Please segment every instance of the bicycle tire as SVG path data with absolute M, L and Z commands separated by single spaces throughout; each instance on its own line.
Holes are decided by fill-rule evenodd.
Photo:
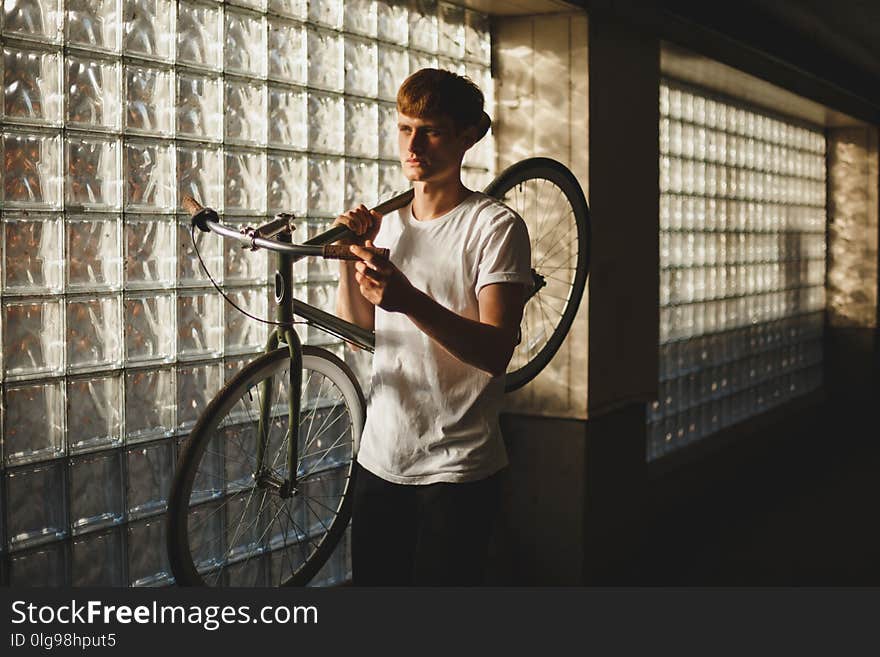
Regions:
M 588 205 L 580 185 L 570 170 L 558 161 L 542 157 L 534 157 L 517 162 L 503 171 L 484 189 L 485 193 L 505 203 L 525 220 L 528 227 L 532 252 L 532 269 L 538 289 L 526 302 L 521 329 L 521 340 L 515 350 L 506 374 L 505 391 L 510 392 L 521 387 L 533 379 L 543 370 L 560 348 L 574 320 L 586 284 L 590 261 L 590 214 Z M 532 326 L 533 322 L 549 326 Z M 551 211 L 555 216 L 545 218 Z
M 268 477 L 286 477 L 286 430 L 288 410 L 289 352 L 286 346 L 263 355 L 246 366 L 212 399 L 192 431 L 180 459 L 169 498 L 167 545 L 171 569 L 179 586 L 295 586 L 308 584 L 328 559 L 344 533 L 350 519 L 355 457 L 365 417 L 365 399 L 351 370 L 332 353 L 316 347 L 304 346 L 299 445 L 297 494 L 285 499 L 266 481 Z M 270 382 L 272 393 L 263 470 L 256 472 L 259 417 L 264 381 Z

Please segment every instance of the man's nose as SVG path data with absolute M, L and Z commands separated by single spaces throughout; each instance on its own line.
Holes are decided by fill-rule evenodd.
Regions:
M 411 134 L 409 138 L 408 146 L 408 150 L 413 153 L 420 152 L 424 144 L 424 134 L 417 130 L 414 130 Z

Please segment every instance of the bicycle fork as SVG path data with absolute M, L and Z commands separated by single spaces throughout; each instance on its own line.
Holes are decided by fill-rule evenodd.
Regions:
M 289 498 L 297 493 L 297 476 L 299 424 L 301 405 L 302 371 L 302 343 L 293 327 L 285 328 L 279 326 L 270 334 L 267 344 L 267 353 L 277 349 L 283 341 L 287 344 L 290 355 L 290 362 L 288 386 L 288 427 L 285 439 L 287 443 L 286 455 L 288 479 L 281 479 L 273 469 L 264 463 L 264 455 L 267 451 L 271 424 L 271 412 L 273 405 L 271 378 L 261 382 L 261 403 L 258 430 L 257 461 L 254 475 L 258 485 L 277 489 L 281 498 Z M 276 253 L 275 287 L 276 321 L 283 325 L 289 323 L 293 316 L 292 255 L 284 253 Z M 290 233 L 277 236 L 280 241 L 291 241 Z

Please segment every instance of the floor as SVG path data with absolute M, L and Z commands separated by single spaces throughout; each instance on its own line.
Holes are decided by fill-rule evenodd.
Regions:
M 824 419 L 824 431 L 816 431 L 818 437 L 796 447 L 789 444 L 770 451 L 767 458 L 719 479 L 693 499 L 679 500 L 671 509 L 655 509 L 644 543 L 645 550 L 634 578 L 642 585 L 681 586 L 880 586 L 880 442 L 876 418 L 837 417 Z

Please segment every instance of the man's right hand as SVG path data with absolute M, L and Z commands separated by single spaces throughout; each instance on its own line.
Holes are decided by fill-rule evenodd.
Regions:
M 362 245 L 368 240 L 374 240 L 379 231 L 381 225 L 382 215 L 377 212 L 369 210 L 365 205 L 361 204 L 336 218 L 333 225 L 344 225 L 357 235 L 357 240 L 353 242 Z M 353 240 L 339 240 L 340 243 L 352 243 Z

